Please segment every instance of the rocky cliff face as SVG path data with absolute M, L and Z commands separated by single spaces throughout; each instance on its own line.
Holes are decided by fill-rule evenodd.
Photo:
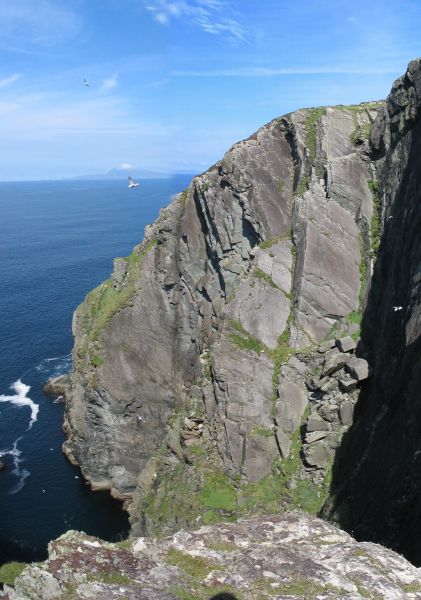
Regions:
M 199 177 L 163 211 L 155 224 L 147 228 L 144 241 L 127 259 L 116 259 L 113 277 L 89 294 L 74 316 L 74 371 L 67 392 L 65 453 L 78 464 L 94 489 L 110 489 L 114 495 L 127 500 L 134 534 L 171 532 L 183 526 L 194 527 L 255 512 L 268 513 L 298 506 L 317 513 L 329 495 L 332 462 L 346 465 L 334 470 L 334 498 L 325 510 L 343 522 L 352 507 L 347 527 L 360 523 L 360 533 L 391 541 L 394 535 L 383 536 L 387 521 L 416 519 L 418 422 L 415 396 L 420 374 L 417 361 L 419 254 L 418 172 L 420 61 L 413 62 L 404 78 L 396 83 L 387 102 L 301 110 L 269 123 L 248 139 L 235 145 L 218 164 Z M 375 514 L 384 500 L 367 490 L 374 484 L 395 508 Z M 361 338 L 359 326 L 367 304 Z M 355 404 L 357 422 L 352 426 Z M 393 304 L 405 307 L 393 312 Z
M 13 590 L 9 585 L 0 597 L 6 600 L 86 600 L 95 598 L 137 600 L 230 600 L 283 599 L 308 600 L 318 598 L 328 600 L 359 600 L 364 598 L 403 600 L 421 598 L 421 572 L 398 554 L 372 543 L 357 543 L 346 533 L 319 519 L 299 513 L 256 518 L 235 523 L 203 527 L 192 533 L 182 531 L 164 540 L 142 538 L 118 544 L 109 544 L 81 533 L 71 531 L 49 544 L 49 558 L 45 563 L 29 565 L 16 581 Z
M 381 240 L 362 327 L 362 337 L 373 367 L 373 376 L 363 391 L 358 406 L 358 417 L 344 444 L 335 466 L 333 515 L 360 538 L 371 539 L 387 544 L 404 553 L 417 564 L 421 564 L 420 535 L 421 496 L 420 463 L 421 404 L 419 400 L 421 380 L 420 346 L 421 316 L 421 213 L 420 209 L 421 191 L 421 64 L 419 60 L 411 63 L 406 74 L 395 82 L 387 102 L 377 118 L 371 137 L 379 186 L 376 193 L 381 214 Z

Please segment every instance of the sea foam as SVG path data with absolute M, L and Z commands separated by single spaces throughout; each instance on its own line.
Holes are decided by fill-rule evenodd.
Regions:
M 20 465 L 22 461 L 21 456 L 21 451 L 17 447 L 18 443 L 23 438 L 19 437 L 14 443 L 11 450 L 0 450 L 0 458 L 4 456 L 8 455 L 13 457 L 13 463 L 14 467 L 11 473 L 17 477 L 19 482 L 9 490 L 9 494 L 12 495 L 17 493 L 23 488 L 25 484 L 25 480 L 30 476 L 30 472 L 26 469 L 22 469 Z
M 36 422 L 39 410 L 39 405 L 32 401 L 27 395 L 30 389 L 30 386 L 26 385 L 19 379 L 10 386 L 15 393 L 14 395 L 0 395 L 0 402 L 8 402 L 19 407 L 25 406 L 29 407 L 31 411 L 31 415 L 29 424 L 27 429 L 31 428 L 34 422 Z

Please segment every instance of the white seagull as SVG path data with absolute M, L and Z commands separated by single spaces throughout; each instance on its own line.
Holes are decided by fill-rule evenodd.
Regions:
M 396 312 L 401 310 L 404 308 L 401 306 L 393 306 L 393 310 Z
M 139 183 L 135 181 L 129 176 L 128 179 L 128 189 L 138 187 L 140 185 Z
M 85 86 L 90 87 L 90 85 L 87 81 L 85 77 L 83 82 Z
M 143 421 L 141 422 L 145 421 L 145 420 L 144 416 L 140 415 L 137 415 L 138 422 L 139 421 Z
M 390 215 L 388 218 L 388 220 L 395 218 L 392 216 L 394 215 Z

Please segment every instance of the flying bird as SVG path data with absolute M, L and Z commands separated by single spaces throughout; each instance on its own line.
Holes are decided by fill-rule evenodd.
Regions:
M 388 218 L 388 220 L 395 218 L 392 216 L 394 215 L 390 215 Z
M 90 85 L 87 81 L 85 77 L 83 82 L 85 86 L 90 87 Z
M 401 306 L 393 306 L 393 310 L 396 312 L 401 310 L 404 308 Z
M 139 183 L 135 181 L 129 176 L 128 179 L 128 189 L 138 187 L 140 185 Z

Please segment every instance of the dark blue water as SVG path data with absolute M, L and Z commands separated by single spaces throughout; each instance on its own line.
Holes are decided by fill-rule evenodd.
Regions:
M 154 221 L 160 209 L 169 202 L 171 195 L 186 188 L 191 176 L 178 176 L 167 180 L 145 180 L 139 188 L 128 190 L 124 182 L 117 181 L 0 183 L 0 454 L 8 469 L 0 473 L 0 562 L 15 560 L 39 560 L 45 557 L 48 542 L 72 527 L 111 541 L 124 538 L 128 530 L 127 516 L 120 504 L 105 493 L 92 493 L 79 475 L 79 470 L 68 463 L 61 451 L 63 406 L 44 395 L 42 388 L 49 377 L 69 370 L 71 366 L 70 354 L 72 346 L 71 323 L 72 313 L 88 291 L 110 275 L 113 257 L 127 255 L 142 238 L 145 225 Z M 10 386 L 19 381 L 23 384 L 11 391 Z

